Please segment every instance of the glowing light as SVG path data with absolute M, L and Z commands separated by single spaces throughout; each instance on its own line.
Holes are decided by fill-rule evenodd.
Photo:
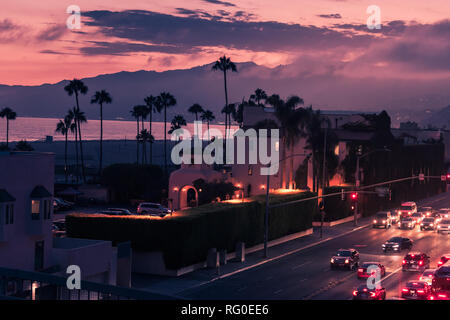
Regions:
M 178 187 L 174 187 L 173 190 L 173 191 L 178 192 L 179 190 L 179 188 Z
M 260 189 L 265 190 L 266 186 L 262 184 L 260 187 Z

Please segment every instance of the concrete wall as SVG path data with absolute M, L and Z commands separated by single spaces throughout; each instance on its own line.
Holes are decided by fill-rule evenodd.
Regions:
M 6 242 L 0 242 L 0 266 L 25 270 L 34 271 L 35 257 L 35 245 L 36 241 L 44 241 L 44 268 L 49 268 L 52 264 L 51 252 L 52 244 L 52 219 L 47 220 L 43 220 L 43 213 L 40 214 L 40 221 L 31 221 L 31 202 L 30 195 L 33 189 L 38 185 L 44 186 L 53 195 L 54 168 L 54 159 L 52 154 L 47 154 L 27 152 L 20 153 L 0 152 L 0 189 L 4 189 L 16 199 L 14 206 L 14 224 L 11 226 L 13 230 L 12 234 Z M 41 224 L 43 233 L 38 235 L 32 235 L 29 233 L 30 223 L 37 224 Z M 53 211 L 53 206 L 51 205 L 51 211 Z

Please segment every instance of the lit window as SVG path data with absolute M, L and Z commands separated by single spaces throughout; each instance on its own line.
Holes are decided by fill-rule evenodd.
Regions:
M 252 167 L 250 164 L 248 167 L 248 175 L 251 176 L 252 174 Z
M 39 220 L 40 216 L 40 200 L 32 200 L 31 207 L 32 219 L 35 220 Z

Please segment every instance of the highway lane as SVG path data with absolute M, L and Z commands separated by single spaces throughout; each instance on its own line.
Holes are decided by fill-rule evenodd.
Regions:
M 388 298 L 399 296 L 399 290 L 408 279 L 418 278 L 418 274 L 406 273 L 397 270 L 401 265 L 401 261 L 406 251 L 401 254 L 383 254 L 380 245 L 392 236 L 400 235 L 414 239 L 414 250 L 423 250 L 431 256 L 434 265 L 441 255 L 450 251 L 450 241 L 447 235 L 438 235 L 432 232 L 420 232 L 418 228 L 411 231 L 399 230 L 395 227 L 388 230 L 380 229 L 373 229 L 369 227 L 354 232 L 257 267 L 208 284 L 181 292 L 180 295 L 192 299 L 341 299 L 345 300 L 351 298 L 351 292 L 361 282 L 356 279 L 356 273 L 351 271 L 330 270 L 329 265 L 330 257 L 340 248 L 355 247 L 361 254 L 361 261 L 379 261 L 387 267 L 387 278 L 383 283 L 388 292 Z M 450 207 L 450 194 L 435 196 L 420 205 L 425 205 L 431 202 L 434 207 Z

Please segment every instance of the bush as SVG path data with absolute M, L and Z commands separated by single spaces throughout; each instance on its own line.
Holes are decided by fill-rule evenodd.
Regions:
M 162 219 L 156 219 L 140 216 L 104 216 L 84 214 L 71 214 L 66 216 L 66 225 L 68 237 L 109 240 L 115 242 L 132 241 L 132 248 L 147 251 L 162 251 L 167 269 L 176 269 L 196 263 L 204 261 L 210 248 L 224 249 L 230 252 L 234 251 L 237 242 L 245 242 L 248 248 L 263 242 L 265 204 L 264 197 L 253 197 L 251 201 L 239 203 L 220 203 L 210 204 L 186 210 L 179 215 Z M 289 234 L 306 230 L 312 227 L 312 219 L 317 206 L 315 201 L 306 201 L 271 209 L 269 213 L 269 241 Z M 313 196 L 312 192 L 292 195 L 281 195 L 271 196 L 270 203 L 272 204 L 300 199 Z

